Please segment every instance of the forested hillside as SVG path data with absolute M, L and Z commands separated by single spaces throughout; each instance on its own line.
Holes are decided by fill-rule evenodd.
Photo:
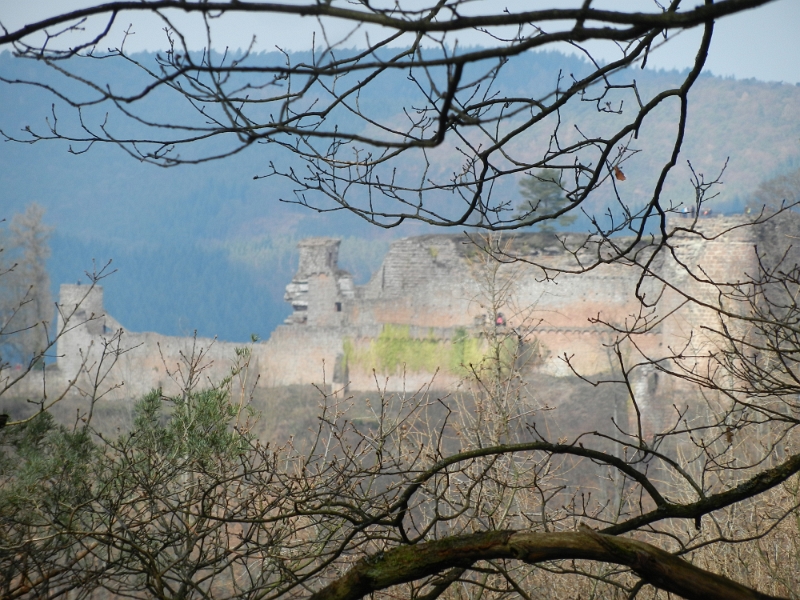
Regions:
M 424 232 L 419 224 L 382 232 L 343 212 L 317 213 L 279 200 L 296 200 L 292 186 L 280 178 L 253 179 L 269 172 L 270 161 L 291 168 L 293 157 L 274 144 L 258 145 L 231 158 L 195 166 L 165 169 L 137 162 L 116 147 L 73 147 L 80 155 L 71 154 L 66 144 L 57 142 L 28 145 L 7 142 L 0 145 L 0 218 L 21 212 L 33 201 L 46 208 L 45 222 L 55 227 L 49 264 L 54 293 L 59 284 L 85 279 L 83 272 L 112 258 L 118 272 L 104 281 L 107 308 L 126 328 L 181 335 L 197 330 L 202 335 L 245 341 L 252 332 L 265 337 L 288 314 L 282 293 L 296 266 L 295 243 L 304 236 L 321 235 L 344 237 L 340 261 L 362 281 L 375 269 L 392 238 Z M 715 176 L 730 157 L 721 194 L 714 203 L 716 213 L 742 211 L 758 182 L 800 165 L 800 87 L 703 76 L 692 91 L 687 136 L 681 162 L 669 179 L 666 196 L 677 204 L 689 199 L 687 159 L 707 177 Z M 61 127 L 75 127 L 63 105 L 45 90 L 24 85 L 0 86 L 0 129 L 12 135 L 29 125 L 41 130 L 54 109 Z M 640 137 L 642 151 L 625 164 L 625 189 L 632 205 L 644 201 L 644 175 L 662 167 L 674 128 L 674 116 L 667 107 L 643 125 Z M 496 85 L 512 93 L 531 94 L 552 84 L 554 73 L 577 75 L 588 67 L 581 59 L 554 53 L 530 53 L 507 65 Z M 359 102 L 380 111 L 382 96 L 411 97 L 407 80 L 398 73 L 378 87 L 367 87 Z M 26 80 L 45 66 L 29 61 L 19 61 L 6 52 L 0 55 L 0 76 L 10 80 Z M 87 72 L 123 84 L 132 73 L 120 61 L 86 61 Z M 679 77 L 677 73 L 643 70 L 635 76 L 644 97 Z M 147 107 L 161 119 L 182 118 L 186 109 L 173 98 L 157 97 Z M 576 112 L 562 115 L 563 142 L 578 134 L 572 123 L 598 110 L 595 102 L 584 102 Z M 500 193 L 519 198 L 519 181 L 501 182 Z M 591 207 L 601 215 L 607 199 L 597 195 Z M 76 87 L 51 73 L 62 90 L 78 92 Z M 453 164 L 436 165 L 443 170 L 454 168 L 459 158 L 453 149 Z M 398 168 L 417 169 L 418 165 L 400 163 Z M 141 55 L 138 60 L 152 60 L 153 56 Z M 579 220 L 572 227 L 586 227 Z

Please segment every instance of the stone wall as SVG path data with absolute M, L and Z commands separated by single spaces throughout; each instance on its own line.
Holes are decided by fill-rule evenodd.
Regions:
M 581 274 L 571 274 L 588 255 L 567 253 L 552 234 L 511 234 L 490 242 L 530 262 L 493 263 L 464 235 L 427 235 L 394 241 L 383 263 L 367 284 L 355 287 L 352 277 L 338 266 L 339 239 L 319 238 L 301 241 L 298 271 L 285 290 L 292 314 L 264 341 L 252 345 L 252 369 L 262 387 L 315 383 L 364 390 L 386 385 L 388 390 L 417 389 L 435 378 L 436 387 L 456 386 L 489 337 L 497 332 L 494 321 L 502 314 L 503 330 L 531 350 L 530 373 L 562 378 L 576 369 L 588 377 L 613 371 L 616 359 L 609 347 L 617 335 L 597 320 L 628 327 L 644 312 L 636 293 L 639 270 L 619 261 Z M 63 284 L 59 302 L 59 327 L 68 329 L 59 342 L 57 365 L 48 369 L 48 385 L 54 390 L 77 378 L 77 389 L 89 391 L 100 376 L 110 398 L 132 398 L 159 386 L 167 393 L 178 392 L 191 355 L 204 354 L 201 382 L 206 386 L 228 375 L 238 344 L 205 339 L 180 338 L 128 331 L 103 310 L 103 288 Z M 702 325 L 714 326 L 713 312 L 700 306 L 682 306 L 677 290 L 686 290 L 712 304 L 716 301 L 715 289 L 703 280 L 735 281 L 754 268 L 753 244 L 765 236 L 755 228 L 747 227 L 720 234 L 741 221 L 719 217 L 700 221 L 705 240 L 695 234 L 675 236 L 672 250 L 664 250 L 655 268 L 662 281 L 644 280 L 639 290 L 652 300 L 666 282 L 660 309 L 676 311 L 669 319 L 632 337 L 640 350 L 655 358 L 666 353 L 668 346 L 685 341 Z M 680 227 L 689 223 L 679 216 L 669 222 L 669 227 Z M 566 237 L 566 247 L 578 244 L 577 236 Z M 106 373 L 111 356 L 117 356 L 113 369 Z M 687 275 L 678 262 L 689 267 L 695 276 Z M 533 262 L 546 264 L 548 269 L 532 266 Z
M 50 385 L 58 388 L 74 382 L 75 392 L 83 394 L 104 393 L 111 399 L 138 397 L 155 388 L 162 388 L 165 393 L 178 393 L 185 383 L 194 363 L 198 368 L 194 375 L 202 388 L 229 375 L 237 344 L 222 342 L 213 339 L 173 337 L 150 332 L 130 332 L 103 310 L 103 288 L 99 286 L 65 284 L 60 287 L 59 314 L 59 330 L 66 330 L 58 342 L 56 366 L 49 373 Z M 255 355 L 253 362 L 256 367 L 259 359 Z

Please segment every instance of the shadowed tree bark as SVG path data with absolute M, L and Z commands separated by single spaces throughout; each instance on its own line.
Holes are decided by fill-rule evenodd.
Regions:
M 357 600 L 377 591 L 451 569 L 462 570 L 480 561 L 503 559 L 517 560 L 530 564 L 548 561 L 584 559 L 625 565 L 654 586 L 692 600 L 707 600 L 711 598 L 734 600 L 767 600 L 775 597 L 761 593 L 699 568 L 656 547 L 639 541 L 600 534 L 586 528 L 586 531 L 553 533 L 498 531 L 451 538 L 410 547 L 397 548 L 379 556 L 365 558 L 343 577 L 311 596 L 311 600 Z

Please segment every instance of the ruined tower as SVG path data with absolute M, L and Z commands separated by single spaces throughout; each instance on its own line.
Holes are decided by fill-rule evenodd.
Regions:
M 78 374 L 83 361 L 91 363 L 98 359 L 102 350 L 99 346 L 102 336 L 111 336 L 122 327 L 118 322 L 106 314 L 103 304 L 103 289 L 100 285 L 61 284 L 59 295 L 57 331 L 64 332 L 58 342 L 58 368 L 66 377 L 73 378 Z
M 310 238 L 299 243 L 299 263 L 298 270 L 293 279 L 286 287 L 284 299 L 292 304 L 293 312 L 284 322 L 289 325 L 328 326 L 339 326 L 344 325 L 345 305 L 355 297 L 355 289 L 351 274 L 338 268 L 338 256 L 341 240 L 330 238 Z

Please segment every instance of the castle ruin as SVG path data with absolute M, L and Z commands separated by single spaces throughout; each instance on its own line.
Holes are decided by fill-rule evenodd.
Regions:
M 286 288 L 285 300 L 291 305 L 291 313 L 266 341 L 251 345 L 251 372 L 259 376 L 258 385 L 267 387 L 313 383 L 354 390 L 374 390 L 377 384 L 389 390 L 415 390 L 433 381 L 440 390 L 458 385 L 472 362 L 479 359 L 488 332 L 501 325 L 529 349 L 527 372 L 556 378 L 572 375 L 574 369 L 589 377 L 614 371 L 616 358 L 609 349 L 617 334 L 600 321 L 630 326 L 643 307 L 636 293 L 640 270 L 618 260 L 581 274 L 571 274 L 582 255 L 569 253 L 552 233 L 518 233 L 493 240 L 497 249 L 509 244 L 509 254 L 550 266 L 548 272 L 527 262 L 486 260 L 480 248 L 463 235 L 426 235 L 394 241 L 380 268 L 365 285 L 356 286 L 351 275 L 338 267 L 339 239 L 317 238 L 301 241 L 298 271 Z M 70 314 L 67 330 L 58 343 L 56 364 L 47 368 L 49 389 L 55 389 L 73 380 L 77 391 L 87 391 L 100 380 L 108 398 L 136 398 L 156 387 L 175 394 L 187 374 L 187 357 L 202 355 L 202 381 L 211 385 L 229 374 L 236 348 L 242 344 L 128 331 L 104 310 L 101 286 L 61 285 L 59 329 Z M 733 217 L 719 217 L 699 222 L 707 240 L 685 233 L 674 238 L 676 256 L 689 266 L 699 266 L 716 280 L 735 280 L 754 265 L 759 228 L 745 227 L 715 236 L 742 221 Z M 667 345 L 689 338 L 713 313 L 689 305 L 655 327 L 641 327 L 635 338 L 639 348 L 654 357 L 665 353 Z M 688 277 L 684 271 L 664 263 L 660 275 L 673 284 L 713 299 L 714 289 Z M 564 238 L 567 247 L 579 237 L 571 233 Z M 639 285 L 639 295 L 647 293 L 648 280 Z M 660 305 L 679 302 L 666 296 Z M 678 216 L 669 225 L 684 225 Z

